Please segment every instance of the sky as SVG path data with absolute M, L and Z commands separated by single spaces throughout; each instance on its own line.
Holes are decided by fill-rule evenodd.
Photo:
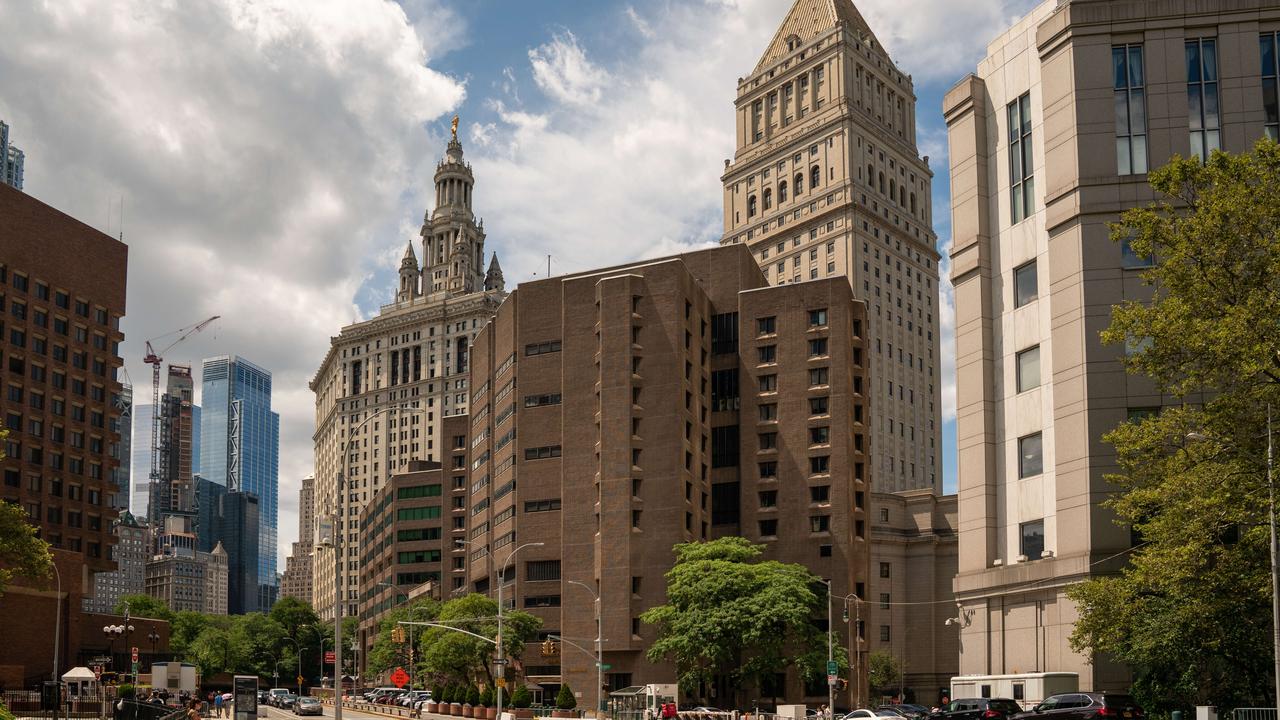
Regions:
M 236 353 L 273 372 L 275 409 L 281 414 L 279 529 L 281 570 L 297 531 L 298 486 L 311 469 L 314 398 L 308 386 L 334 334 L 392 300 L 399 259 L 433 202 L 432 177 L 455 113 L 461 117 L 460 138 L 476 175 L 475 204 L 510 287 L 548 271 L 560 274 L 713 244 L 722 233 L 721 171 L 734 150 L 733 105 L 737 78 L 750 73 L 792 3 L 786 0 L 0 0 L 6 31 L 0 47 L 0 117 L 11 125 L 11 141 L 26 152 L 26 192 L 130 245 L 124 377 L 147 394 L 143 343 L 217 314 L 222 319 L 169 352 L 165 360 L 198 366 L 201 358 Z M 1033 0 L 860 0 L 856 4 L 896 63 L 915 81 L 919 145 L 934 171 L 934 223 L 943 255 L 950 243 L 945 125 L 941 115 L 941 95 L 975 66 L 990 40 L 1035 4 Z M 954 354 L 950 285 L 943 282 L 944 488 L 955 489 Z

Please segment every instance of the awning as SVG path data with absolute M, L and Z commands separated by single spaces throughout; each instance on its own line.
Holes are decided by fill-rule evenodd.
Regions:
M 645 686 L 633 686 L 610 692 L 610 696 L 623 697 L 641 695 L 645 694 Z

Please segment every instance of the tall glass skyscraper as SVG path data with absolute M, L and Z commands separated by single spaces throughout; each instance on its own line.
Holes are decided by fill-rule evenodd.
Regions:
M 206 480 L 228 488 L 250 493 L 259 499 L 258 515 L 257 610 L 268 611 L 278 595 L 277 558 L 279 425 L 279 415 L 271 410 L 272 377 L 270 372 L 238 356 L 223 356 L 203 360 L 201 410 L 200 475 Z

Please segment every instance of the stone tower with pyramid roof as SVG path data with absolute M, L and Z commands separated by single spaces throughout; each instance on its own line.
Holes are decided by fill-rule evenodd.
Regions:
M 875 430 L 873 481 L 875 491 L 942 490 L 941 444 L 942 374 L 940 347 L 939 260 L 930 207 L 932 171 L 916 145 L 916 99 L 912 78 L 897 66 L 851 0 L 796 0 L 749 75 L 739 79 L 735 104 L 736 154 L 724 167 L 724 244 L 747 244 L 771 284 L 795 283 L 836 275 L 848 277 L 856 297 L 868 303 L 870 384 L 875 398 L 867 425 Z
M 314 548 L 311 602 L 323 618 L 333 618 L 336 581 L 348 589 L 346 615 L 356 615 L 358 602 L 354 594 L 360 555 L 358 514 L 373 492 L 413 461 L 441 461 L 453 440 L 442 436 L 444 417 L 467 414 L 471 392 L 468 386 L 471 341 L 506 297 L 496 253 L 485 271 L 485 228 L 473 211 L 474 173 L 464 158 L 462 145 L 454 133 L 434 174 L 434 204 L 424 215 L 421 231 L 422 267 L 410 241 L 399 265 L 394 300 L 373 317 L 341 328 L 309 386 L 315 394 L 315 517 L 334 516 L 338 477 L 345 477 L 341 532 L 357 541 L 344 543 L 346 577 L 336 579 L 333 549 Z M 447 592 L 460 587 L 464 575 L 448 555 L 441 560 L 440 580 Z M 362 449 L 349 454 L 342 451 L 347 442 Z M 383 580 L 396 583 L 397 576 L 389 573 Z

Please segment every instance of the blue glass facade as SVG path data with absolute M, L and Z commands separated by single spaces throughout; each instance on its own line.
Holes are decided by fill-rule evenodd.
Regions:
M 257 496 L 258 502 L 257 605 L 256 610 L 268 611 L 278 595 L 277 562 L 279 415 L 271 410 L 272 377 L 270 372 L 238 356 L 224 357 L 203 360 L 199 462 L 200 474 L 207 481 Z

